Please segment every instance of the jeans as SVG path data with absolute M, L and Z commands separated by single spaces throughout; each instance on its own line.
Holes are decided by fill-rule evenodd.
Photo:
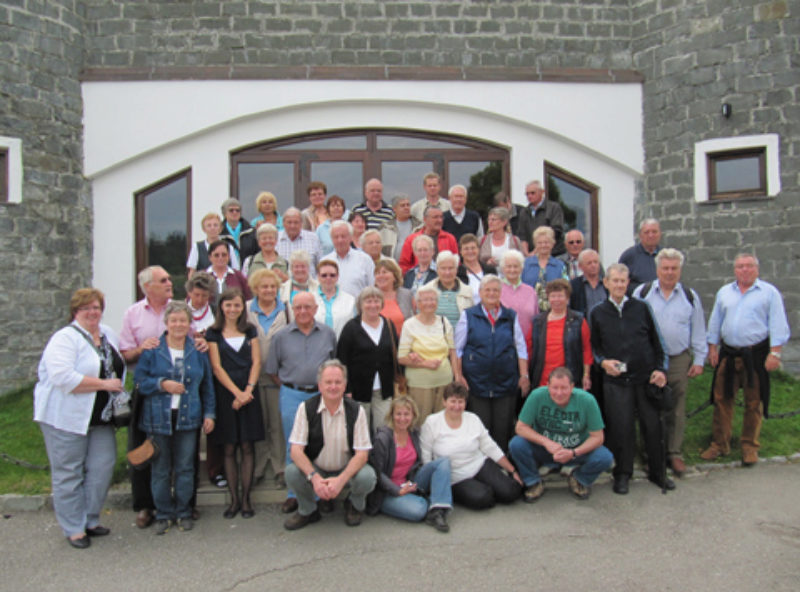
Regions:
M 292 430 L 297 410 L 300 404 L 318 393 L 309 393 L 289 388 L 285 385 L 281 385 L 279 393 L 279 402 L 283 434 L 286 441 L 285 458 L 286 467 L 292 462 L 291 457 L 291 445 L 287 442 Z M 293 489 L 290 484 L 287 497 L 295 497 Z
M 160 520 L 190 518 L 192 514 L 191 502 L 194 492 L 194 459 L 196 452 L 197 430 L 174 431 L 172 435 L 151 434 L 150 436 L 159 448 L 159 453 L 153 461 L 151 471 L 151 488 L 156 510 L 156 519 Z M 174 471 L 174 498 L 171 485 Z
M 292 462 L 286 467 L 285 478 L 289 487 L 296 492 L 298 503 L 298 512 L 305 517 L 317 510 L 317 499 L 312 485 L 305 474 Z M 377 479 L 374 469 L 367 463 L 351 479 L 348 484 L 350 490 L 349 498 L 354 508 L 359 511 L 364 511 L 366 504 L 366 497 L 375 487 Z M 326 471 L 314 466 L 318 473 L 324 478 L 337 476 L 341 471 Z
M 440 457 L 422 466 L 415 476 L 414 480 L 418 487 L 419 494 L 407 494 L 403 496 L 393 496 L 388 494 L 384 497 L 380 510 L 387 515 L 410 521 L 420 521 L 424 519 L 429 509 L 436 508 L 452 509 L 452 494 L 450 480 L 450 463 L 448 457 Z M 422 496 L 429 492 L 429 500 Z
M 510 453 L 526 487 L 530 487 L 540 481 L 539 467 L 543 465 L 558 467 L 563 465 L 554 461 L 552 455 L 542 446 L 535 444 L 520 436 L 515 436 L 510 443 Z M 569 466 L 578 465 L 574 475 L 578 482 L 586 487 L 590 487 L 600 474 L 611 467 L 613 460 L 613 456 L 609 450 L 602 445 L 592 451 L 578 456 L 565 465 Z

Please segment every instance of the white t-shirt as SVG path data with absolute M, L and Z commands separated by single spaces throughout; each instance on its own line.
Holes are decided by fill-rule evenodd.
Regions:
M 184 351 L 178 349 L 168 348 L 172 359 L 173 367 L 176 367 L 179 362 L 182 370 L 183 366 L 183 361 Z M 171 409 L 178 409 L 180 402 L 180 394 L 172 394 L 171 399 Z M 175 376 L 168 378 L 179 382 L 183 382 L 184 378 L 181 374 L 181 376 Z
M 361 325 L 367 334 L 376 346 L 378 347 L 384 323 L 382 317 L 377 328 L 372 327 L 362 320 Z M 381 381 L 378 373 L 376 370 L 373 383 L 373 391 L 377 390 L 381 390 Z

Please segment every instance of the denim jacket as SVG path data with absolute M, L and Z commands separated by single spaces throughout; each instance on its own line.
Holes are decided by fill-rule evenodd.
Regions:
M 161 389 L 161 382 L 166 379 L 172 379 L 171 372 L 173 368 L 172 358 L 166 343 L 166 333 L 161 336 L 159 345 L 155 348 L 143 352 L 137 365 L 135 373 L 135 379 L 142 401 L 142 410 L 139 425 L 140 429 L 149 434 L 172 435 L 171 409 L 171 401 L 172 395 Z M 215 419 L 215 396 L 210 363 L 207 355 L 196 350 L 192 339 L 187 336 L 184 348 L 184 383 L 186 390 L 180 397 L 176 430 L 181 431 L 198 429 L 205 418 Z

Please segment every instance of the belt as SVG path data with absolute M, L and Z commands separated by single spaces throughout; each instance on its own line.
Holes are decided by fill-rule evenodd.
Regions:
M 296 385 L 288 382 L 284 382 L 283 385 L 290 389 L 299 391 L 307 393 L 315 393 L 319 391 L 317 385 L 307 386 Z

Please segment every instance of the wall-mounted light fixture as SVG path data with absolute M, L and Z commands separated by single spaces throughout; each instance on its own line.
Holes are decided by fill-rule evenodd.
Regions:
M 722 116 L 726 118 L 726 119 L 731 117 L 732 113 L 732 107 L 730 103 L 723 103 L 721 107 L 721 112 Z

